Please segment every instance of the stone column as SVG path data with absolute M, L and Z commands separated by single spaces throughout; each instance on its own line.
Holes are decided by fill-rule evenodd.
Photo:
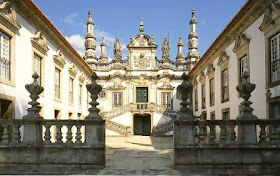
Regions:
M 239 143 L 250 144 L 257 144 L 257 137 L 256 124 L 253 122 L 258 119 L 257 116 L 256 116 L 252 114 L 253 110 L 250 105 L 253 103 L 248 99 L 252 96 L 251 95 L 252 91 L 255 89 L 256 85 L 249 82 L 248 83 L 249 74 L 245 71 L 242 75 L 242 81 L 240 85 L 236 87 L 237 91 L 239 92 L 241 96 L 244 100 L 241 104 L 242 108 L 241 113 L 237 118 L 237 120 L 241 120 L 238 128 L 238 139 Z
M 89 115 L 85 117 L 85 121 L 86 121 L 90 122 L 85 126 L 86 130 L 86 144 L 90 146 L 104 145 L 105 143 L 105 122 L 101 116 L 99 114 L 99 110 L 96 106 L 100 104 L 96 101 L 99 93 L 102 89 L 102 87 L 96 83 L 97 77 L 96 73 L 92 73 L 91 83 L 86 85 L 87 89 L 90 93 L 91 99 L 92 100 L 89 104 L 93 106 L 89 109 Z
M 25 87 L 30 94 L 31 101 L 27 104 L 29 104 L 32 106 L 26 110 L 28 111 L 27 115 L 23 117 L 25 121 L 23 133 L 23 142 L 26 143 L 33 144 L 37 144 L 42 143 L 42 127 L 41 122 L 44 118 L 39 115 L 41 108 L 38 102 L 37 101 L 39 97 L 39 96 L 44 90 L 44 88 L 39 85 L 37 80 L 39 77 L 37 73 L 35 72 L 32 76 L 34 80 L 32 84 L 27 84 Z

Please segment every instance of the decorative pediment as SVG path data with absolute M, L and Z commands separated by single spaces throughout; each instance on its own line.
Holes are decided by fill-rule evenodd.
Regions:
M 233 52 L 235 53 L 242 48 L 249 45 L 250 39 L 247 38 L 245 34 L 240 34 L 237 38 L 235 42 L 235 47 L 234 45 Z
M 152 81 L 147 79 L 149 78 L 145 75 L 141 75 L 138 79 L 133 79 L 132 82 L 136 85 L 149 85 L 153 82 Z
M 56 54 L 56 55 L 53 56 L 53 57 L 55 64 L 56 64 L 61 67 L 63 68 L 65 64 L 66 64 L 64 55 L 61 50 L 58 50 Z
M 161 83 L 162 81 L 162 85 L 157 88 L 159 89 L 163 90 L 161 89 L 168 90 L 172 90 L 176 87 L 171 86 L 170 81 L 170 79 L 162 79 Z
M 74 77 L 75 77 L 77 73 L 77 69 L 75 64 L 73 63 L 69 66 L 68 70 L 70 75 Z
M 38 50 L 44 54 L 46 54 L 49 49 L 47 45 L 47 41 L 45 36 L 43 35 L 41 31 L 37 31 L 39 32 L 36 32 L 35 36 L 31 38 L 31 40 L 33 47 L 34 47 Z
M 84 72 L 82 71 L 80 72 L 78 77 L 80 82 L 83 83 L 84 82 L 86 77 L 85 76 Z
M 208 77 L 210 74 L 215 72 L 215 69 L 213 63 L 212 63 L 208 65 L 206 74 L 207 74 Z
M 204 71 L 201 71 L 200 74 L 199 78 L 200 82 L 204 80 L 205 80 L 205 75 Z
M 229 58 L 229 57 L 225 51 L 220 54 L 219 59 L 217 65 L 220 66 L 224 64 L 228 64 Z
M 268 26 L 272 24 L 273 26 L 275 22 L 275 21 L 280 15 L 280 4 L 278 0 L 267 0 L 266 5 L 265 3 L 266 8 L 265 6 L 265 12 L 263 21 L 260 27 L 258 28 L 262 31 Z
M 15 9 L 10 2 L 7 2 L 6 0 L 2 0 L 4 1 L 0 3 L 0 21 L 5 24 L 5 26 L 9 27 L 11 30 L 15 32 L 21 28 L 21 26 L 18 21 L 16 15 Z

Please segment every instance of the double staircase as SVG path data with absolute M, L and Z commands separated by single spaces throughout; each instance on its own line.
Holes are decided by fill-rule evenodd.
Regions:
M 142 114 L 142 113 L 149 112 L 154 112 L 158 113 L 171 117 L 172 120 L 166 122 L 160 125 L 156 126 L 152 128 L 152 135 L 159 136 L 161 136 L 168 132 L 172 131 L 173 129 L 173 120 L 176 116 L 175 112 L 173 112 L 167 111 L 165 107 L 163 106 L 151 103 L 130 103 L 132 104 L 127 104 L 123 106 L 118 108 L 114 108 L 113 110 L 102 112 L 100 114 L 106 121 L 106 127 L 107 129 L 120 134 L 124 136 L 130 136 L 131 134 L 131 128 L 130 126 L 126 126 L 116 122 L 112 121 L 115 117 L 118 117 L 126 113 L 130 112 L 134 112 Z

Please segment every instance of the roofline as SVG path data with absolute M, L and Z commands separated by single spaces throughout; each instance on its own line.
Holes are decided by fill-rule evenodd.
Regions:
M 93 72 L 93 70 L 91 68 L 79 54 L 60 32 L 49 19 L 40 9 L 32 0 L 21 0 L 39 17 L 45 24 L 62 42 L 72 53 L 75 56 L 80 60 L 82 64 L 86 67 L 90 74 L 94 73 Z
M 249 8 L 251 8 L 256 1 L 257 3 L 257 0 L 248 0 L 241 8 L 238 12 L 232 19 L 225 28 L 218 36 L 210 46 L 200 59 L 197 64 L 193 67 L 189 73 L 190 76 L 196 69 L 197 69 L 200 64 L 204 62 L 209 54 L 210 54 L 222 39 L 222 38 L 226 36 L 229 32 L 235 25 L 243 16 L 243 14 L 246 14 Z

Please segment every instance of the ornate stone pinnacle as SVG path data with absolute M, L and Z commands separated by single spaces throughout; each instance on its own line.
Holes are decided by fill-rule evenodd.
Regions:
M 140 21 L 141 19 L 140 24 L 140 32 L 143 33 L 144 33 L 144 27 L 143 18 L 141 16 L 141 18 Z
M 181 107 L 179 112 L 178 115 L 178 119 L 183 120 L 194 120 L 194 118 L 191 113 L 192 111 L 188 106 L 191 104 L 188 101 L 188 100 L 190 97 L 190 93 L 192 90 L 192 86 L 190 82 L 189 83 L 189 78 L 187 74 L 186 75 L 185 71 L 181 77 L 183 80 L 183 82 L 177 87 L 177 91 L 180 93 L 182 98 L 182 102 L 180 103 Z
M 96 106 L 100 104 L 95 100 L 97 100 L 99 92 L 103 89 L 102 88 L 100 85 L 98 85 L 96 81 L 98 77 L 95 72 L 94 72 L 91 77 L 91 84 L 87 84 L 86 86 L 88 91 L 90 92 L 91 100 L 92 100 L 89 104 L 93 106 L 90 108 L 89 109 L 89 115 L 84 118 L 87 120 L 102 120 L 102 118 L 99 114 L 99 110 L 100 111 Z
M 34 80 L 33 83 L 25 85 L 26 90 L 30 93 L 30 95 L 31 101 L 27 104 L 31 105 L 31 108 L 28 108 L 27 111 L 28 111 L 27 115 L 22 118 L 26 119 L 30 119 L 35 120 L 42 119 L 44 118 L 40 116 L 39 113 L 41 109 L 37 100 L 38 99 L 40 94 L 44 91 L 44 88 L 39 85 L 38 82 L 39 75 L 35 72 L 32 76 Z
M 257 119 L 257 117 L 252 114 L 253 108 L 252 108 L 249 106 L 253 103 L 248 99 L 251 97 L 251 93 L 252 93 L 256 86 L 255 84 L 248 82 L 249 74 L 249 73 L 245 71 L 242 75 L 242 82 L 236 88 L 238 92 L 239 92 L 241 96 L 244 100 L 245 101 L 241 102 L 242 107 L 241 114 L 238 118 L 243 119 Z

